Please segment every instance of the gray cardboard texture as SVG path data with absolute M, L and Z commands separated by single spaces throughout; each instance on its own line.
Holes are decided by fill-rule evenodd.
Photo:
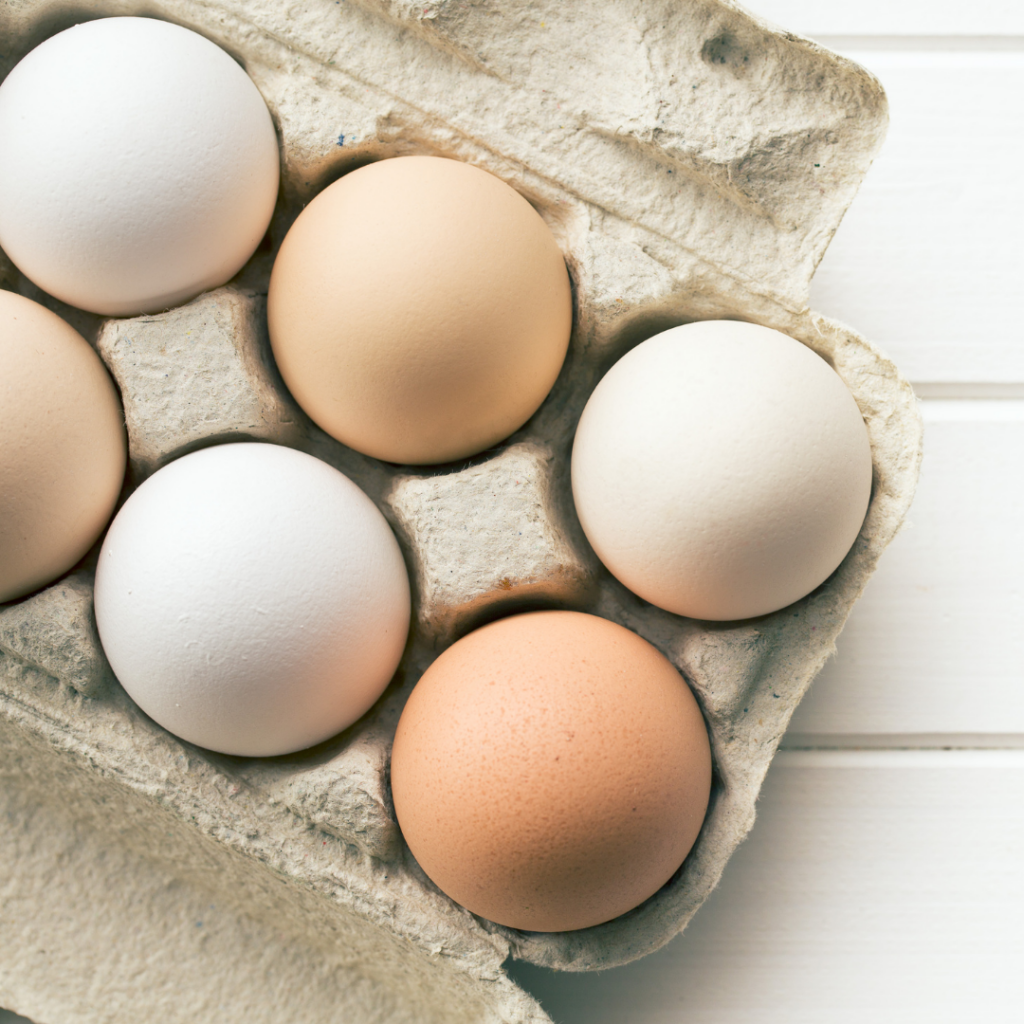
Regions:
M 540 1022 L 549 1019 L 501 968 L 508 956 L 576 972 L 615 966 L 657 949 L 686 926 L 752 824 L 760 783 L 794 709 L 828 656 L 846 617 L 910 505 L 920 461 L 921 428 L 912 392 L 891 362 L 854 332 L 807 309 L 809 280 L 883 138 L 887 107 L 879 82 L 854 63 L 766 24 L 725 0 L 584 0 L 353 0 L 347 3 L 222 0 L 170 2 L 25 0 L 0 6 L 4 74 L 36 43 L 86 17 L 142 13 L 196 28 L 240 59 L 270 105 L 282 146 L 283 188 L 270 233 L 275 248 L 306 201 L 335 177 L 374 158 L 429 152 L 477 163 L 519 189 L 545 217 L 567 258 L 577 303 L 569 358 L 547 402 L 501 449 L 456 466 L 409 471 L 360 456 L 328 438 L 292 403 L 270 359 L 263 307 L 273 252 L 259 252 L 230 284 L 164 314 L 114 321 L 78 313 L 42 294 L 0 257 L 0 283 L 48 304 L 94 342 L 123 392 L 130 439 L 130 486 L 186 450 L 235 438 L 262 439 L 303 449 L 338 467 L 368 491 L 403 543 L 414 591 L 414 629 L 397 677 L 369 715 L 340 736 L 307 752 L 262 761 L 216 756 L 178 741 L 135 708 L 108 671 L 92 623 L 90 562 L 42 593 L 0 609 L 0 801 L 0 1005 L 55 1023 L 166 1021 Z M 477 919 L 439 893 L 409 856 L 393 816 L 387 777 L 391 737 L 409 690 L 439 652 L 474 625 L 499 612 L 551 604 L 596 612 L 639 632 L 673 660 L 696 692 L 709 726 L 716 768 L 712 802 L 701 836 L 680 871 L 652 898 L 619 919 L 571 934 L 521 933 Z M 752 622 L 705 624 L 661 612 L 630 595 L 598 564 L 574 517 L 568 479 L 572 431 L 600 375 L 630 347 L 666 326 L 720 316 L 750 320 L 787 332 L 826 358 L 850 387 L 867 422 L 874 460 L 873 498 L 858 541 L 832 578 L 797 604 Z

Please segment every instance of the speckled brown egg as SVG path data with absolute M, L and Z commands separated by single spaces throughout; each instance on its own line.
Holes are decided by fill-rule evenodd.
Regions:
M 574 930 L 604 922 L 637 906 L 666 883 L 682 863 L 701 829 L 710 793 L 711 761 L 708 737 L 698 705 L 681 675 L 654 646 L 620 625 L 595 616 L 569 611 L 544 611 L 513 616 L 477 629 L 443 652 L 418 682 L 401 717 L 394 743 L 391 774 L 395 810 L 405 839 L 422 868 L 441 890 L 475 914 L 506 926 L 535 931 Z
M 392 463 L 442 463 L 476 454 L 509 436 L 537 410 L 553 385 L 566 355 L 572 320 L 571 288 L 563 256 L 544 220 L 525 198 L 495 175 L 458 161 L 426 155 L 387 159 L 357 169 L 325 188 L 301 213 L 282 244 L 273 269 L 268 296 L 268 323 L 274 355 L 286 385 L 305 412 L 327 433 L 360 452 Z
M 0 602 L 17 599 L 50 582 L 74 566 L 100 536 L 112 513 L 124 480 L 127 446 L 122 410 L 117 391 L 98 355 L 72 327 L 41 305 L 10 291 L 0 291 Z

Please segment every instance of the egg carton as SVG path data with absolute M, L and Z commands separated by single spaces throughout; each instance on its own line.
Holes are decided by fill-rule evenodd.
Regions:
M 131 451 L 127 492 L 169 460 L 208 444 L 249 438 L 293 446 L 323 459 L 359 483 L 387 516 L 403 546 L 415 594 L 413 632 L 396 678 L 367 717 L 316 749 L 266 760 L 229 757 L 198 749 L 165 732 L 135 707 L 111 674 L 97 641 L 91 603 L 96 551 L 62 581 L 0 611 L 0 767 L 7 825 L 0 842 L 0 1004 L 60 1022 L 247 1021 L 543 1022 L 550 1018 L 505 973 L 509 957 L 572 972 L 614 967 L 656 950 L 683 929 L 752 825 L 759 787 L 793 710 L 828 657 L 850 609 L 909 507 L 920 463 L 921 426 L 911 390 L 890 361 L 855 332 L 808 309 L 809 280 L 884 136 L 887 104 L 879 83 L 857 64 L 770 25 L 727 0 L 580 0 L 357 0 L 296 4 L 275 0 L 178 0 L 171 2 L 26 0 L 0 8 L 3 74 L 41 40 L 85 18 L 129 13 L 159 17 L 200 31 L 240 60 L 268 102 L 281 140 L 283 187 L 267 240 L 230 284 L 162 314 L 111 320 L 74 310 L 41 293 L 0 257 L 0 282 L 53 308 L 93 342 L 122 390 Z M 691 684 L 707 721 L 715 761 L 712 800 L 698 841 L 677 874 L 643 905 L 605 924 L 569 933 L 522 933 L 475 917 L 437 891 L 406 849 L 395 819 L 387 781 L 390 743 L 408 692 L 438 653 L 475 626 L 506 613 L 541 607 L 581 608 L 628 626 L 663 651 Z M 361 456 L 324 435 L 294 404 L 274 367 L 265 330 L 265 297 L 274 251 L 303 205 L 333 179 L 371 160 L 420 152 L 456 158 L 487 168 L 529 199 L 549 224 L 570 266 L 575 306 L 570 355 L 547 401 L 514 437 L 473 459 L 440 467 L 398 467 Z M 778 612 L 745 622 L 701 623 L 662 612 L 628 592 L 598 563 L 576 520 L 568 480 L 574 426 L 596 381 L 629 348 L 666 327 L 711 317 L 750 320 L 787 333 L 819 353 L 844 379 L 866 419 L 874 459 L 872 500 L 857 542 L 835 573 L 808 597 Z

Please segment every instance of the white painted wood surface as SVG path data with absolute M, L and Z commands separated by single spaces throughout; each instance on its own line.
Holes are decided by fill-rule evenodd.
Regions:
M 840 639 L 838 656 L 826 666 L 795 714 L 787 740 L 788 744 L 873 742 L 944 743 L 1024 744 L 1024 423 L 1024 401 L 929 400 L 922 403 L 925 426 L 925 456 L 919 488 L 907 525 L 894 541 Z
M 1019 188 L 1019 161 L 1024 130 L 1024 51 L 890 51 L 849 49 L 849 54 L 878 75 L 889 95 L 891 124 L 887 141 L 837 232 L 812 284 L 812 306 L 852 325 L 883 348 L 913 382 L 1018 382 L 1024 379 L 1024 328 L 1018 316 L 1024 257 L 1018 234 L 1024 207 Z
M 595 975 L 560 975 L 518 965 L 515 977 L 537 995 L 558 1024 L 927 1024 L 1019 1024 L 1024 1006 L 1024 933 L 1019 923 L 1024 894 L 1024 813 L 1024 751 L 816 751 L 780 753 L 765 785 L 758 825 L 727 867 L 724 880 L 686 932 L 659 952 L 625 967 Z
M 892 117 L 889 138 L 823 261 L 812 287 L 812 306 L 851 324 L 889 352 L 916 386 L 926 424 L 925 461 L 920 489 L 906 530 L 895 540 L 839 642 L 839 650 L 797 713 L 766 783 L 754 832 L 727 868 L 722 884 L 685 934 L 652 957 L 602 975 L 562 975 L 517 965 L 517 975 L 560 1024 L 1015 1024 L 1024 1018 L 1024 703 L 1024 328 L 1018 315 L 1024 279 L 1024 194 L 1017 181 L 1024 144 L 1024 4 L 1017 0 L 857 0 L 753 0 L 747 5 L 779 25 L 823 41 L 874 70 L 888 90 Z

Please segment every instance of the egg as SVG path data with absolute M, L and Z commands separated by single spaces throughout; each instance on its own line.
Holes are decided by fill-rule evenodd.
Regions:
M 51 37 L 21 60 L 0 87 L 0 245 L 19 269 L 39 287 L 69 304 L 101 314 L 122 316 L 167 309 L 230 279 L 250 257 L 265 234 L 277 198 L 279 158 L 275 130 L 262 96 L 241 67 L 223 50 L 199 34 L 170 23 L 140 17 L 117 17 L 85 22 Z
M 56 579 L 75 565 L 95 543 L 112 515 L 125 476 L 127 445 L 120 399 L 99 356 L 73 328 L 45 307 L 10 291 L 0 291 L 0 603 L 17 599 Z
M 416 464 L 442 463 L 473 455 L 508 437 L 536 411 L 555 382 L 567 350 L 572 322 L 571 288 L 563 257 L 545 221 L 521 195 L 489 172 L 458 161 L 427 156 L 391 158 L 359 168 L 330 185 L 305 208 L 285 238 L 273 268 L 268 297 L 268 320 L 273 352 L 286 385 L 302 408 L 331 436 L 362 453 L 390 462 Z
M 316 744 L 346 728 L 367 711 L 388 685 L 403 652 L 410 619 L 409 585 L 403 558 L 388 524 L 368 496 L 339 471 L 310 455 L 269 444 L 236 442 L 188 454 L 156 472 L 133 493 L 113 521 L 101 549 L 96 577 L 95 612 L 101 643 L 117 678 L 143 711 L 169 731 L 194 744 L 228 754 L 258 756 L 284 754 Z
M 541 611 L 505 618 L 472 632 L 443 652 L 418 681 L 402 714 L 393 745 L 391 779 L 395 811 L 405 839 L 420 866 L 442 891 L 477 915 L 506 926 L 535 931 L 575 930 L 604 922 L 635 907 L 659 889 L 678 870 L 700 831 L 709 798 L 712 762 L 706 729 L 695 698 L 671 663 L 649 643 L 623 627 L 599 617 L 572 611 Z
M 707 620 L 742 619 L 773 612 L 809 594 L 834 572 L 857 539 L 870 500 L 873 460 L 866 427 L 854 398 L 836 372 L 807 346 L 775 330 L 746 322 L 706 321 L 674 328 L 646 340 L 619 360 L 599 383 L 585 407 L 575 435 L 571 467 L 572 491 L 581 526 L 601 561 L 619 581 L 644 600 L 676 614 Z

